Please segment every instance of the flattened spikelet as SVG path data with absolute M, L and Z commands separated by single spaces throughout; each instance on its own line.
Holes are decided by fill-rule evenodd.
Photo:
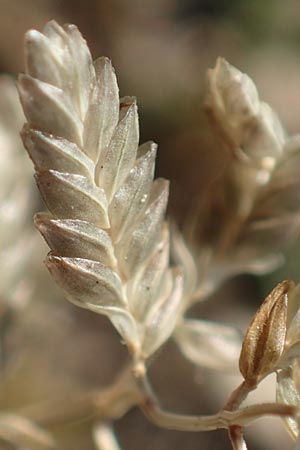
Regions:
M 111 62 L 106 58 L 100 58 L 93 64 L 87 45 L 75 26 L 69 25 L 62 27 L 52 20 L 45 27 L 43 33 L 29 31 L 26 37 L 26 74 L 19 78 L 19 91 L 27 121 L 22 134 L 24 143 L 35 166 L 38 187 L 51 214 L 38 214 L 34 222 L 52 250 L 46 261 L 48 268 L 69 299 L 78 305 L 107 315 L 132 350 L 148 357 L 172 334 L 180 308 L 182 279 L 180 273 L 169 270 L 169 237 L 164 220 L 168 196 L 168 182 L 161 179 L 153 181 L 156 146 L 150 142 L 138 148 L 139 130 L 136 100 L 128 97 L 120 100 L 116 78 Z M 149 283 L 149 294 L 144 296 L 144 290 Z

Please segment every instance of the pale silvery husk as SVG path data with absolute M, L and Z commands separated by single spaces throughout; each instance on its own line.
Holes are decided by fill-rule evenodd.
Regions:
M 168 196 L 168 182 L 162 179 L 153 180 L 156 147 L 152 142 L 138 146 L 139 132 L 136 102 L 133 98 L 120 99 L 115 73 L 108 58 L 100 58 L 93 63 L 85 42 L 75 26 L 69 25 L 62 27 L 53 21 L 47 24 L 42 33 L 31 31 L 26 34 L 26 74 L 20 77 L 19 90 L 25 114 L 28 122 L 23 131 L 24 143 L 35 165 L 37 185 L 51 214 L 37 214 L 36 225 L 52 250 L 46 262 L 51 273 L 73 303 L 108 316 L 135 356 L 148 357 L 171 335 L 180 312 L 182 295 L 182 276 L 179 270 L 169 267 L 169 231 L 164 219 Z

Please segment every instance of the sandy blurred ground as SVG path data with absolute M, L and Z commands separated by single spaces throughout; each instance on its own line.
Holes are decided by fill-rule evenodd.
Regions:
M 106 55 L 112 59 L 117 72 L 121 94 L 137 95 L 140 113 L 142 141 L 151 139 L 159 143 L 157 174 L 171 180 L 170 212 L 180 221 L 199 194 L 222 170 L 227 161 L 210 132 L 202 107 L 206 69 L 213 66 L 217 56 L 222 55 L 254 79 L 264 100 L 268 101 L 278 113 L 289 132 L 300 132 L 300 64 L 299 60 L 300 34 L 300 6 L 297 0 L 257 1 L 135 0 L 0 0 L 0 71 L 14 76 L 23 69 L 22 35 L 30 28 L 42 29 L 45 22 L 53 18 L 61 23 L 72 22 L 77 25 L 87 40 L 94 56 Z M 77 390 L 100 386 L 108 382 L 126 355 L 109 323 L 103 318 L 66 304 L 44 270 L 32 308 L 13 322 L 7 340 L 7 347 L 12 356 L 13 373 L 3 379 L 0 398 L 2 407 L 13 407 L 56 395 L 71 395 Z M 174 344 L 169 343 L 151 369 L 154 386 L 164 405 L 175 411 L 194 414 L 215 412 L 224 402 L 237 381 L 237 377 L 214 374 L 196 368 L 182 358 Z M 230 448 L 225 432 L 198 434 L 170 432 L 158 429 L 147 422 L 135 409 L 116 425 L 124 450 L 153 449 L 159 450 L 180 449 L 226 450 Z M 198 306 L 191 314 L 237 325 L 243 331 L 271 284 L 270 280 L 261 281 L 241 276 L 236 282 L 227 283 L 209 304 Z M 264 421 L 248 433 L 251 450 L 272 450 L 287 448 L 291 444 L 281 424 Z M 74 428 L 57 432 L 68 450 L 92 450 L 88 427 Z M 297 252 L 293 251 L 293 260 L 289 267 L 295 277 L 299 276 Z M 274 385 L 266 384 L 261 395 L 274 399 Z M 276 275 L 278 282 L 281 276 L 280 270 Z

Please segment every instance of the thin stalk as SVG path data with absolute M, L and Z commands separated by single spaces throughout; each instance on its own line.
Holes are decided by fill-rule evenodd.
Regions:
M 246 443 L 243 437 L 243 431 L 242 427 L 236 426 L 231 426 L 228 431 L 229 436 L 232 444 L 233 450 L 248 450 L 248 448 Z
M 228 429 L 232 426 L 238 426 L 242 427 L 247 425 L 264 415 L 284 416 L 289 417 L 297 417 L 300 413 L 299 408 L 290 405 L 274 404 L 264 404 L 251 406 L 238 410 L 229 411 L 224 409 L 214 415 L 204 416 L 188 416 L 175 414 L 164 410 L 161 407 L 145 375 L 140 377 L 137 381 L 141 390 L 144 394 L 144 401 L 138 405 L 149 420 L 160 427 L 170 429 L 195 432 L 206 431 L 212 431 L 218 429 Z M 231 396 L 229 400 L 233 407 L 236 404 L 237 398 L 245 398 L 247 390 L 246 386 L 240 386 L 235 392 L 235 396 Z
M 237 409 L 240 405 L 246 398 L 250 392 L 256 388 L 256 386 L 251 385 L 251 386 L 245 381 L 243 381 L 231 394 L 229 398 L 224 407 L 225 410 L 232 411 Z
M 232 393 L 229 398 L 224 408 L 225 410 L 232 411 L 236 410 L 245 399 L 251 391 L 255 389 L 257 385 L 250 385 L 244 380 Z M 244 439 L 243 434 L 243 427 L 235 425 L 229 427 L 228 432 L 229 437 L 233 448 L 233 450 L 247 450 L 247 445 Z
M 175 414 L 165 411 L 158 405 L 148 401 L 140 405 L 140 407 L 147 417 L 155 424 L 163 428 L 184 431 L 196 432 L 205 431 L 212 431 L 218 429 L 227 429 L 233 425 L 242 427 L 250 424 L 255 420 L 264 416 L 295 417 L 299 412 L 298 408 L 289 405 L 273 404 L 268 404 L 256 405 L 232 412 L 223 410 L 214 415 L 206 416 L 184 416 Z

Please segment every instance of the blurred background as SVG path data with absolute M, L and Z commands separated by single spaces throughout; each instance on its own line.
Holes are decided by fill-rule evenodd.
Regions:
M 271 104 L 289 133 L 300 132 L 300 5 L 298 0 L 246 0 L 84 0 L 0 0 L 0 73 L 14 77 L 24 69 L 22 36 L 30 28 L 41 30 L 47 21 L 54 18 L 60 23 L 75 23 L 86 39 L 94 57 L 105 55 L 112 59 L 118 78 L 121 95 L 135 95 L 138 100 L 142 142 L 151 139 L 159 144 L 156 174 L 171 179 L 170 214 L 180 223 L 200 194 L 221 172 L 227 161 L 210 129 L 203 110 L 207 68 L 213 67 L 218 56 L 222 56 L 254 79 L 263 100 Z M 40 263 L 48 250 L 37 238 L 29 272 L 38 274 L 30 283 L 30 307 L 21 307 L 22 314 L 12 317 L 11 312 L 2 315 L 6 326 L 1 349 L 3 372 L 0 393 L 1 408 L 19 407 L 55 395 L 72 395 L 74 391 L 107 384 L 127 354 L 106 319 L 75 308 L 65 302 Z M 153 384 L 164 405 L 174 411 L 196 414 L 216 412 L 240 378 L 202 370 L 185 361 L 174 344 L 169 343 L 151 369 Z M 300 270 L 299 266 L 300 244 L 296 243 L 288 250 L 286 264 L 270 276 L 259 278 L 243 276 L 226 284 L 207 304 L 198 306 L 193 313 L 198 316 L 230 323 L 243 330 L 267 292 L 280 280 L 287 277 L 299 281 Z M 226 450 L 231 448 L 225 432 L 198 434 L 168 432 L 150 425 L 138 411 L 134 410 L 115 425 L 123 450 L 154 449 L 192 449 Z M 291 444 L 282 424 L 263 420 L 249 431 L 249 448 L 255 450 L 288 448 Z M 66 430 L 55 430 L 67 449 L 89 450 L 93 448 L 87 427 L 73 427 Z M 30 230 L 32 210 L 41 208 L 32 180 L 26 157 L 22 160 L 30 188 L 26 225 Z M 274 399 L 274 387 L 269 382 L 261 392 L 261 399 Z M 21 125 L 22 119 L 13 124 L 15 115 L 11 112 L 11 136 Z

